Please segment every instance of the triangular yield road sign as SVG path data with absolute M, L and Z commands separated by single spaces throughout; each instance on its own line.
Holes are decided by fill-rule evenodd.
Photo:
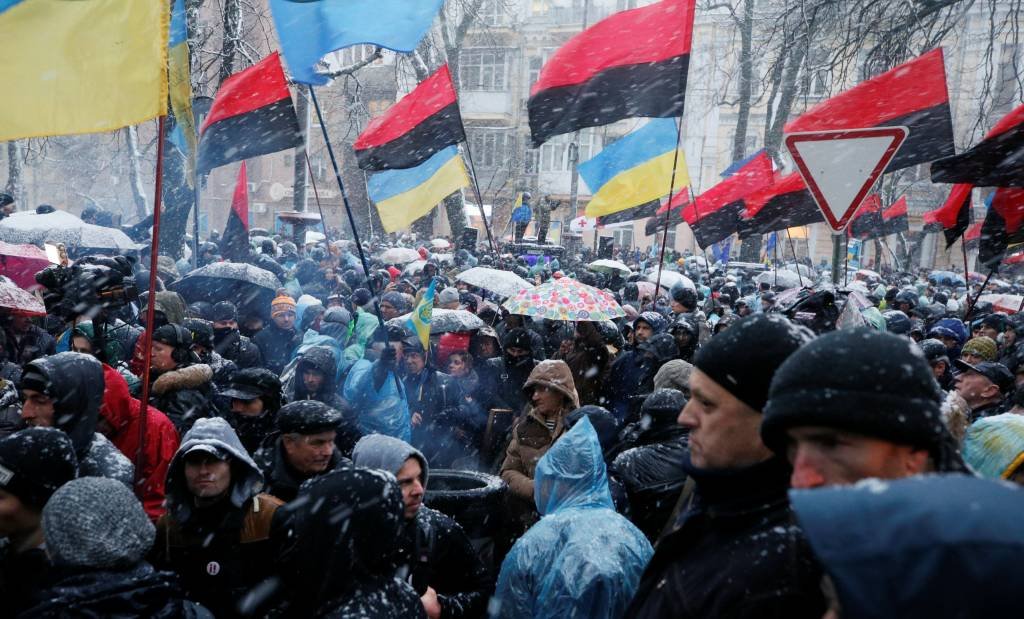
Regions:
M 855 211 L 894 156 L 908 134 L 907 127 L 883 127 L 861 129 L 796 133 L 784 135 L 784 142 L 808 188 L 830 226 L 838 233 L 845 229 Z

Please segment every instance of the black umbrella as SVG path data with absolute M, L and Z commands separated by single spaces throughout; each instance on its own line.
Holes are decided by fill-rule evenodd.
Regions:
M 282 284 L 275 275 L 268 271 L 249 264 L 230 262 L 216 262 L 195 270 L 169 285 L 169 289 L 180 294 L 190 303 L 201 301 L 212 303 L 227 301 L 234 303 L 236 307 L 263 315 L 268 314 L 271 303 Z

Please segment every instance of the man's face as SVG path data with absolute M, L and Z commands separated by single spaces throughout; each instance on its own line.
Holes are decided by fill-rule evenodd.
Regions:
M 30 427 L 53 427 L 55 412 L 52 398 L 43 393 L 29 389 L 22 389 L 23 404 L 21 415 L 23 421 Z
M 465 376 L 468 372 L 468 367 L 464 358 L 459 355 L 453 355 L 449 357 L 448 366 L 448 373 L 453 376 L 460 377 Z
M 678 424 L 690 428 L 690 460 L 696 467 L 704 469 L 721 469 L 740 468 L 758 463 L 769 458 L 771 453 L 761 440 L 759 432 L 762 415 L 735 397 L 698 369 L 694 369 L 690 377 L 691 397 L 679 416 Z
M 799 489 L 852 484 L 866 478 L 899 479 L 924 472 L 928 465 L 928 451 L 850 432 L 824 427 L 796 427 L 788 430 L 789 443 L 787 454 L 793 469 L 791 476 L 791 487 Z
M 959 394 L 972 408 L 977 405 L 999 396 L 999 388 L 990 380 L 980 373 L 969 370 L 962 373 L 957 377 L 956 384 L 956 389 Z
M 79 335 L 71 337 L 71 351 L 91 355 L 93 351 L 91 343 L 87 337 Z
M 1003 345 L 1004 349 L 1008 349 L 1013 346 L 1017 338 L 1016 331 L 1012 329 L 1008 329 L 1003 332 Z
M 220 321 L 214 321 L 213 326 L 214 329 L 228 329 L 235 330 L 238 328 L 238 324 L 236 320 L 222 320 Z
M 512 346 L 505 350 L 505 354 L 514 361 L 517 361 L 527 357 L 531 354 L 529 350 L 520 347 Z
M 158 371 L 168 371 L 177 367 L 177 363 L 173 358 L 173 347 L 162 342 L 153 341 L 152 345 L 151 368 Z
M 422 503 L 425 490 L 422 481 L 422 468 L 417 458 L 409 457 L 396 475 L 397 480 L 402 492 L 404 505 L 404 515 L 407 520 L 415 517 Z
M 264 411 L 263 401 L 259 398 L 255 398 L 250 400 L 232 398 L 231 403 L 231 410 L 236 414 L 247 417 L 255 417 L 261 415 Z
M 277 327 L 283 330 L 291 330 L 293 327 L 295 322 L 296 316 L 295 312 L 291 311 L 285 311 L 279 313 L 273 317 L 273 321 Z
M 404 356 L 404 361 L 408 372 L 412 375 L 419 374 L 425 366 L 425 358 L 420 352 L 410 352 Z
M 997 341 L 999 333 L 996 329 L 990 326 L 986 325 L 982 325 L 980 331 L 980 335 L 990 337 L 993 341 Z
M 0 488 L 0 538 L 15 536 L 28 533 L 38 528 L 40 524 L 41 514 L 29 508 L 16 496 Z
M 537 413 L 547 416 L 556 414 L 561 410 L 565 396 L 560 392 L 544 385 L 535 385 L 532 391 L 531 398 L 531 403 Z
M 380 303 L 380 310 L 382 316 L 385 321 L 394 318 L 398 317 L 400 314 L 397 308 L 391 303 L 386 301 L 385 301 Z
M 644 342 L 653 335 L 653 328 L 648 323 L 640 321 L 635 324 L 634 329 L 634 342 L 638 344 Z
M 295 470 L 302 474 L 311 476 L 324 472 L 330 463 L 335 447 L 335 431 L 332 430 L 308 435 L 292 434 L 283 435 L 283 444 L 287 461 Z
M 676 314 L 685 313 L 687 309 L 683 305 L 678 302 L 673 300 L 670 305 L 671 311 Z
M 186 456 L 184 464 L 184 471 L 188 490 L 196 497 L 206 499 L 216 498 L 227 492 L 231 484 L 231 468 L 228 461 L 218 459 L 210 453 L 199 451 Z
M 931 364 L 931 368 L 934 376 L 937 380 L 941 379 L 944 375 L 947 369 L 947 365 L 945 361 L 936 361 Z
M 318 393 L 324 382 L 325 378 L 323 373 L 318 370 L 311 368 L 306 368 L 302 374 L 303 383 L 307 393 Z

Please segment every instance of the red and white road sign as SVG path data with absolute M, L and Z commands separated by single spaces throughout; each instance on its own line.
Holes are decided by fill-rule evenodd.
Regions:
M 883 127 L 876 128 L 796 133 L 784 135 L 784 142 L 808 188 L 827 221 L 835 232 L 843 231 L 853 215 L 894 156 L 908 134 L 907 127 Z

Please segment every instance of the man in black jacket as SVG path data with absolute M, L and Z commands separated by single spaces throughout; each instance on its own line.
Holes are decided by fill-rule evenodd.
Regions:
M 266 483 L 265 488 L 268 493 L 286 502 L 294 500 L 302 483 L 348 464 L 348 460 L 342 457 L 334 444 L 343 420 L 340 412 L 312 399 L 286 404 L 278 412 L 276 420 L 277 438 L 260 449 L 255 458 L 263 473 Z
M 497 408 L 510 409 L 515 416 L 522 412 L 528 400 L 522 389 L 524 384 L 538 362 L 533 340 L 526 328 L 516 327 L 507 332 L 502 342 L 502 357 L 490 359 L 479 367 L 480 387 L 475 399 L 483 403 L 485 411 Z
M 683 462 L 687 473 L 694 481 L 694 491 L 680 495 L 681 511 L 669 533 L 661 538 L 656 552 L 646 570 L 626 616 L 689 618 L 728 617 L 735 619 L 819 619 L 827 608 L 820 588 L 821 573 L 789 507 L 788 492 L 790 468 L 784 458 L 774 455 L 761 440 L 759 430 L 772 376 L 782 362 L 809 339 L 809 333 L 777 315 L 759 314 L 738 320 L 734 327 L 711 339 L 697 354 L 691 381 L 692 396 L 678 419 L 689 431 L 690 454 Z
M 428 477 L 428 464 L 422 453 L 403 441 L 375 433 L 360 440 L 353 453 L 354 464 L 359 467 L 383 470 L 396 476 L 403 495 L 406 524 L 401 535 L 399 566 L 407 569 L 408 579 L 419 594 L 427 615 L 431 619 L 453 619 L 483 616 L 494 587 L 493 578 L 479 557 L 461 526 L 449 517 L 422 504 Z
M 403 341 L 403 360 L 407 374 L 403 381 L 408 398 L 412 427 L 412 444 L 426 453 L 439 468 L 449 468 L 456 459 L 468 455 L 468 447 L 459 438 L 466 435 L 459 430 L 473 428 L 474 419 L 463 419 L 462 390 L 453 378 L 431 366 L 421 341 L 415 336 Z
M 222 301 L 213 306 L 214 351 L 226 359 L 234 362 L 239 369 L 243 369 L 260 366 L 262 362 L 260 350 L 249 338 L 241 335 L 238 329 L 237 312 L 235 305 L 227 301 Z
M 16 313 L 10 316 L 8 324 L 5 328 L 5 332 L 7 344 L 6 349 L 9 361 L 22 365 L 42 356 L 51 355 L 56 352 L 56 341 L 49 333 L 34 324 L 29 316 Z
M 610 478 L 620 481 L 625 487 L 630 507 L 630 520 L 654 543 L 664 529 L 677 499 L 688 477 L 682 463 L 688 455 L 688 430 L 676 422 L 687 401 L 682 393 L 674 389 L 658 389 L 645 399 L 641 409 L 641 421 L 626 427 L 622 433 L 622 442 L 609 470 Z
M 235 431 L 245 448 L 250 454 L 254 454 L 274 430 L 277 413 L 282 404 L 281 382 L 279 378 L 268 370 L 261 368 L 250 368 L 237 371 L 232 377 L 227 389 L 219 394 L 229 400 L 228 409 L 223 415 Z
M 296 301 L 283 293 L 274 299 L 271 306 L 271 313 L 272 321 L 255 335 L 253 341 L 259 349 L 262 357 L 264 367 L 279 375 L 291 358 L 292 353 L 301 341 L 302 335 L 295 329 L 296 313 Z

